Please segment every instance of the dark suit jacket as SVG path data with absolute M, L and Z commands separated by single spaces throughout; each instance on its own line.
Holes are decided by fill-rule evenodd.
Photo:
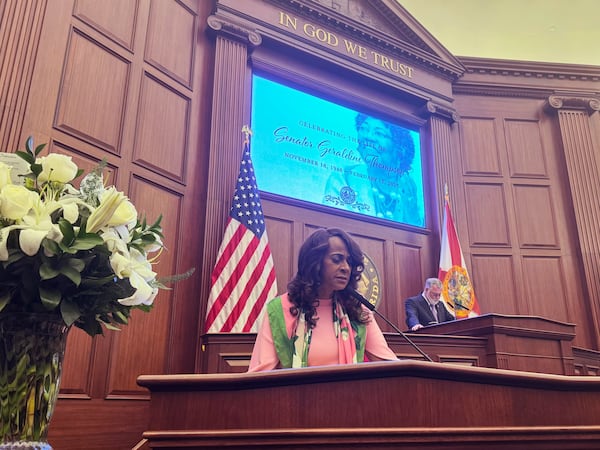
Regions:
M 410 330 L 415 325 L 419 323 L 424 326 L 431 325 L 437 323 L 429 306 L 429 304 L 422 294 L 411 297 L 405 300 L 406 322 Z M 446 308 L 441 300 L 436 306 L 438 315 L 439 323 L 449 321 L 455 320 L 455 319 Z

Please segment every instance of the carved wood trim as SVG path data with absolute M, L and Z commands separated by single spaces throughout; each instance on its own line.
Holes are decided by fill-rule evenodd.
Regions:
M 476 73 L 494 75 L 499 75 L 540 79 L 547 79 L 593 81 L 600 81 L 600 68 L 596 66 L 574 65 L 570 64 L 524 61 L 507 60 L 470 57 L 459 57 L 460 61 L 465 65 L 467 73 Z
M 235 180 L 238 174 L 243 142 L 241 130 L 243 125 L 249 121 L 250 71 L 247 63 L 249 52 L 253 45 L 259 45 L 262 40 L 258 34 L 225 19 L 213 15 L 207 19 L 210 29 L 217 32 L 213 91 L 212 118 L 210 133 L 209 164 L 207 195 L 206 225 L 201 279 L 209 280 L 224 232 L 234 188 L 233 183 L 223 183 L 223 180 Z M 203 332 L 206 302 L 202 302 L 199 331 Z M 208 283 L 204 283 L 199 297 L 205 300 L 208 296 Z
M 146 431 L 144 435 L 147 441 L 164 448 L 176 449 L 229 447 L 251 449 L 270 449 L 277 450 L 295 448 L 304 448 L 325 449 L 339 447 L 350 449 L 384 449 L 410 450 L 418 447 L 431 450 L 454 450 L 468 448 L 485 448 L 489 450 L 522 450 L 525 441 L 528 449 L 535 450 L 564 450 L 565 442 L 569 442 L 569 448 L 582 450 L 594 445 L 600 438 L 600 427 L 590 426 L 539 426 L 517 427 L 412 428 L 339 428 L 333 429 L 305 428 L 288 428 L 284 430 L 265 428 L 250 431 L 240 430 L 204 431 L 171 431 L 167 430 L 155 431 Z
M 463 191 L 458 188 L 462 183 L 460 174 L 455 165 L 459 158 L 457 158 L 456 151 L 453 147 L 453 139 L 451 125 L 452 118 L 448 119 L 448 114 L 438 114 L 439 108 L 435 111 L 431 116 L 429 121 L 434 159 L 433 163 L 436 176 L 436 191 L 435 198 L 439 199 L 437 206 L 437 210 L 438 216 L 437 225 L 434 229 L 441 229 L 442 225 L 441 222 L 443 215 L 445 192 L 445 186 L 447 185 L 452 204 L 463 204 L 461 192 Z M 432 103 L 428 101 L 427 108 L 429 109 Z M 464 210 L 463 207 L 455 210 Z
M 332 8 L 316 2 L 309 3 L 302 0 L 268 0 L 271 2 L 285 8 L 293 10 L 302 15 L 327 22 L 330 26 L 338 30 L 343 30 L 357 36 L 361 36 L 365 41 L 379 49 L 384 49 L 389 52 L 400 54 L 404 58 L 429 67 L 440 75 L 452 79 L 456 79 L 464 73 L 464 68 L 457 59 L 455 64 L 443 60 L 433 52 L 427 44 L 401 21 L 385 2 L 379 1 L 371 1 L 370 3 L 393 23 L 398 33 L 402 34 L 404 41 L 369 26 L 369 19 L 354 13 L 354 23 L 349 23 L 348 18 L 338 13 Z
M 454 109 L 444 106 L 432 101 L 427 101 L 420 111 L 420 115 L 426 117 L 433 115 L 435 115 L 446 120 L 451 123 L 458 122 L 460 118 L 458 114 Z
M 208 17 L 207 22 L 209 29 L 225 38 L 237 41 L 243 44 L 249 44 L 251 49 L 254 46 L 259 46 L 262 42 L 262 38 L 256 31 L 250 30 L 243 26 L 219 15 L 212 15 Z
M 525 61 L 502 60 L 472 57 L 459 57 L 466 68 L 465 74 L 453 86 L 453 93 L 461 94 L 544 99 L 555 93 L 557 83 L 565 85 L 573 83 L 583 84 L 600 81 L 600 69 L 596 66 L 588 66 L 557 63 L 548 63 Z
M 588 96 L 566 95 L 555 94 L 548 97 L 547 102 L 547 106 L 551 110 L 581 110 L 586 111 L 589 115 L 600 110 L 600 98 Z
M 557 111 L 564 151 L 566 166 L 573 205 L 579 240 L 588 296 L 588 300 L 592 303 L 591 312 L 594 329 L 592 335 L 597 337 L 600 332 L 600 304 L 593 300 L 600 298 L 600 280 L 597 275 L 600 271 L 600 262 L 597 257 L 597 250 L 600 246 L 600 214 L 597 207 L 597 200 L 600 195 L 600 186 L 595 182 L 590 181 L 600 179 L 600 168 L 595 157 L 600 151 L 594 139 L 589 116 L 590 111 L 598 111 L 600 104 L 598 98 L 589 96 L 572 96 L 553 96 L 547 99 L 547 104 Z

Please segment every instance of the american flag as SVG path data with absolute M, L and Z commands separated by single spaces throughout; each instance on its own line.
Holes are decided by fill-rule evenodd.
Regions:
M 246 138 L 235 191 L 226 229 L 211 278 L 211 289 L 208 302 L 205 328 L 207 333 L 240 332 L 257 332 L 257 320 L 265 303 L 276 295 L 276 280 L 274 266 L 269 246 L 267 234 L 253 166 L 251 160 L 248 139 Z

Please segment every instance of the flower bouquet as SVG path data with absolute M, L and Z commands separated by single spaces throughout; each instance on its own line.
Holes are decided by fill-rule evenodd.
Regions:
M 153 259 L 148 256 L 162 249 L 161 216 L 152 224 L 138 219 L 135 207 L 122 192 L 113 187 L 104 187 L 100 166 L 83 178 L 78 191 L 71 183 L 84 172 L 72 162 L 71 157 L 54 153 L 38 158 L 44 144 L 32 150 L 33 142 L 29 137 L 25 150 L 15 153 L 29 164 L 30 172 L 24 175 L 24 184 L 12 184 L 10 174 L 12 167 L 0 161 L 0 312 L 41 312 L 59 315 L 66 325 L 79 327 L 92 336 L 103 333 L 103 327 L 115 329 L 127 322 L 133 308 L 149 310 L 161 284 L 152 268 Z
M 152 269 L 152 263 L 163 247 L 160 216 L 153 224 L 138 218 L 137 210 L 124 194 L 113 187 L 105 187 L 102 176 L 102 164 L 83 178 L 78 189 L 71 183 L 83 173 L 68 156 L 54 153 L 39 157 L 44 145 L 33 147 L 33 139 L 28 138 L 24 151 L 3 155 L 23 159 L 26 170 L 15 178 L 13 166 L 0 161 L 0 449 L 11 448 L 14 442 L 29 441 L 35 443 L 29 448 L 52 448 L 45 444 L 48 424 L 59 389 L 60 372 L 67 332 L 74 325 L 92 336 L 103 333 L 104 328 L 115 329 L 127 323 L 133 308 L 149 311 L 159 288 L 165 288 Z

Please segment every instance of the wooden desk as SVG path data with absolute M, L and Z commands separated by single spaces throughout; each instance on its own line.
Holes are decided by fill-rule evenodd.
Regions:
M 486 357 L 479 365 L 486 367 L 566 375 L 574 375 L 574 362 L 572 346 L 572 341 L 575 335 L 575 325 L 535 316 L 525 316 L 490 314 L 486 314 L 481 316 L 433 325 L 419 330 L 410 334 L 418 341 L 418 336 L 425 334 L 435 335 L 480 337 L 487 338 L 486 351 Z
M 600 448 L 600 378 L 563 376 L 405 360 L 355 365 L 283 370 L 248 374 L 207 374 L 140 376 L 137 382 L 151 391 L 150 424 L 144 435 L 152 449 L 193 449 L 225 447 L 229 449 L 255 448 L 266 449 L 323 448 L 431 449 L 462 450 L 466 448 L 552 450 Z

